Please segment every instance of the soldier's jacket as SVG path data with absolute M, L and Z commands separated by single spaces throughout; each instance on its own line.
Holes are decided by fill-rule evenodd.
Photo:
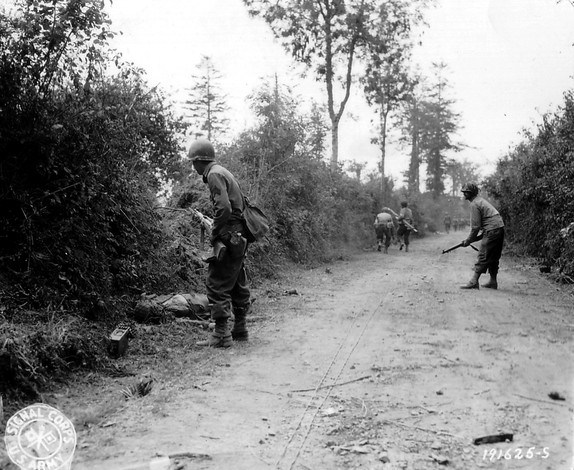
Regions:
M 380 212 L 382 213 L 377 214 L 374 224 L 376 226 L 385 226 L 389 227 L 393 222 L 391 214 L 384 212 Z
M 480 230 L 487 231 L 503 227 L 504 225 L 502 218 L 494 206 L 480 196 L 476 196 L 470 203 L 471 221 L 471 230 L 479 231 Z
M 401 208 L 398 220 L 399 220 L 399 224 L 405 225 L 404 224 L 403 220 L 410 224 L 414 223 L 413 222 L 411 209 L 407 207 L 402 207 L 404 208 Z
M 214 211 L 212 237 L 212 241 L 216 239 L 228 231 L 229 227 L 241 223 L 243 219 L 244 199 L 238 183 L 233 175 L 227 169 L 212 161 L 207 167 L 203 175 L 203 180 L 208 186 Z

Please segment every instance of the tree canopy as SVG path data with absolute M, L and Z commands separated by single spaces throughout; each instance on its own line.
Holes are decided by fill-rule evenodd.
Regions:
M 412 25 L 420 21 L 422 9 L 430 2 L 426 0 L 416 0 L 407 3 L 401 0 L 243 0 L 252 16 L 261 16 L 270 26 L 275 35 L 296 60 L 306 65 L 325 86 L 327 106 L 331 127 L 331 169 L 336 169 L 338 165 L 339 124 L 351 94 L 351 87 L 356 76 L 356 61 L 371 60 L 373 54 L 381 55 L 406 45 Z

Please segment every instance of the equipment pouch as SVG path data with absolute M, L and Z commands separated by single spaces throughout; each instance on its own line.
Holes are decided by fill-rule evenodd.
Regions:
M 233 232 L 230 237 L 228 245 L 229 253 L 232 259 L 238 258 L 244 255 L 246 251 L 247 247 L 247 239 L 242 236 L 240 232 Z
M 227 248 L 219 239 L 214 244 L 213 248 L 204 256 L 202 257 L 202 261 L 207 262 L 205 263 L 210 263 L 222 260 L 226 252 Z
M 266 215 L 257 207 L 251 203 L 247 197 L 244 197 L 245 206 L 243 214 L 247 229 L 247 241 L 252 243 L 261 239 L 269 230 L 269 221 Z

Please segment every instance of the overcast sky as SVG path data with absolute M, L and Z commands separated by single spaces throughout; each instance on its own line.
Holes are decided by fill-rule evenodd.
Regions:
M 487 172 L 493 170 L 495 161 L 520 139 L 520 130 L 539 121 L 540 115 L 561 103 L 563 92 L 574 86 L 574 6 L 566 0 L 559 4 L 554 0 L 440 0 L 440 5 L 426 15 L 430 24 L 415 58 L 424 67 L 432 62 L 444 61 L 449 65 L 452 96 L 457 102 L 457 111 L 462 114 L 462 129 L 458 138 L 470 147 L 455 158 L 467 158 L 477 163 Z M 151 83 L 158 83 L 167 91 L 175 93 L 188 86 L 202 55 L 209 55 L 224 77 L 222 85 L 237 116 L 236 128 L 246 123 L 245 99 L 260 83 L 262 77 L 270 77 L 277 73 L 280 79 L 294 86 L 301 95 L 322 100 L 323 86 L 300 78 L 293 70 L 293 62 L 275 41 L 266 24 L 248 16 L 241 0 L 122 0 L 113 2 L 110 12 L 114 29 L 122 31 L 115 44 L 125 57 L 146 69 Z M 348 108 L 349 113 L 340 124 L 340 159 L 367 162 L 369 168 L 375 170 L 379 155 L 378 149 L 369 143 L 373 132 L 370 125 L 371 114 L 357 90 Z M 402 172 L 407 168 L 408 151 L 391 150 L 387 162 L 388 172 L 400 181 Z

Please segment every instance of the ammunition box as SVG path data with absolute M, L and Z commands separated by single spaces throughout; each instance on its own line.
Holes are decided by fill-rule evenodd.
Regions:
M 116 329 L 110 334 L 108 348 L 109 354 L 113 357 L 119 357 L 124 355 L 126 351 L 128 345 L 128 341 L 130 333 L 130 326 L 123 324 L 121 324 L 116 327 Z

